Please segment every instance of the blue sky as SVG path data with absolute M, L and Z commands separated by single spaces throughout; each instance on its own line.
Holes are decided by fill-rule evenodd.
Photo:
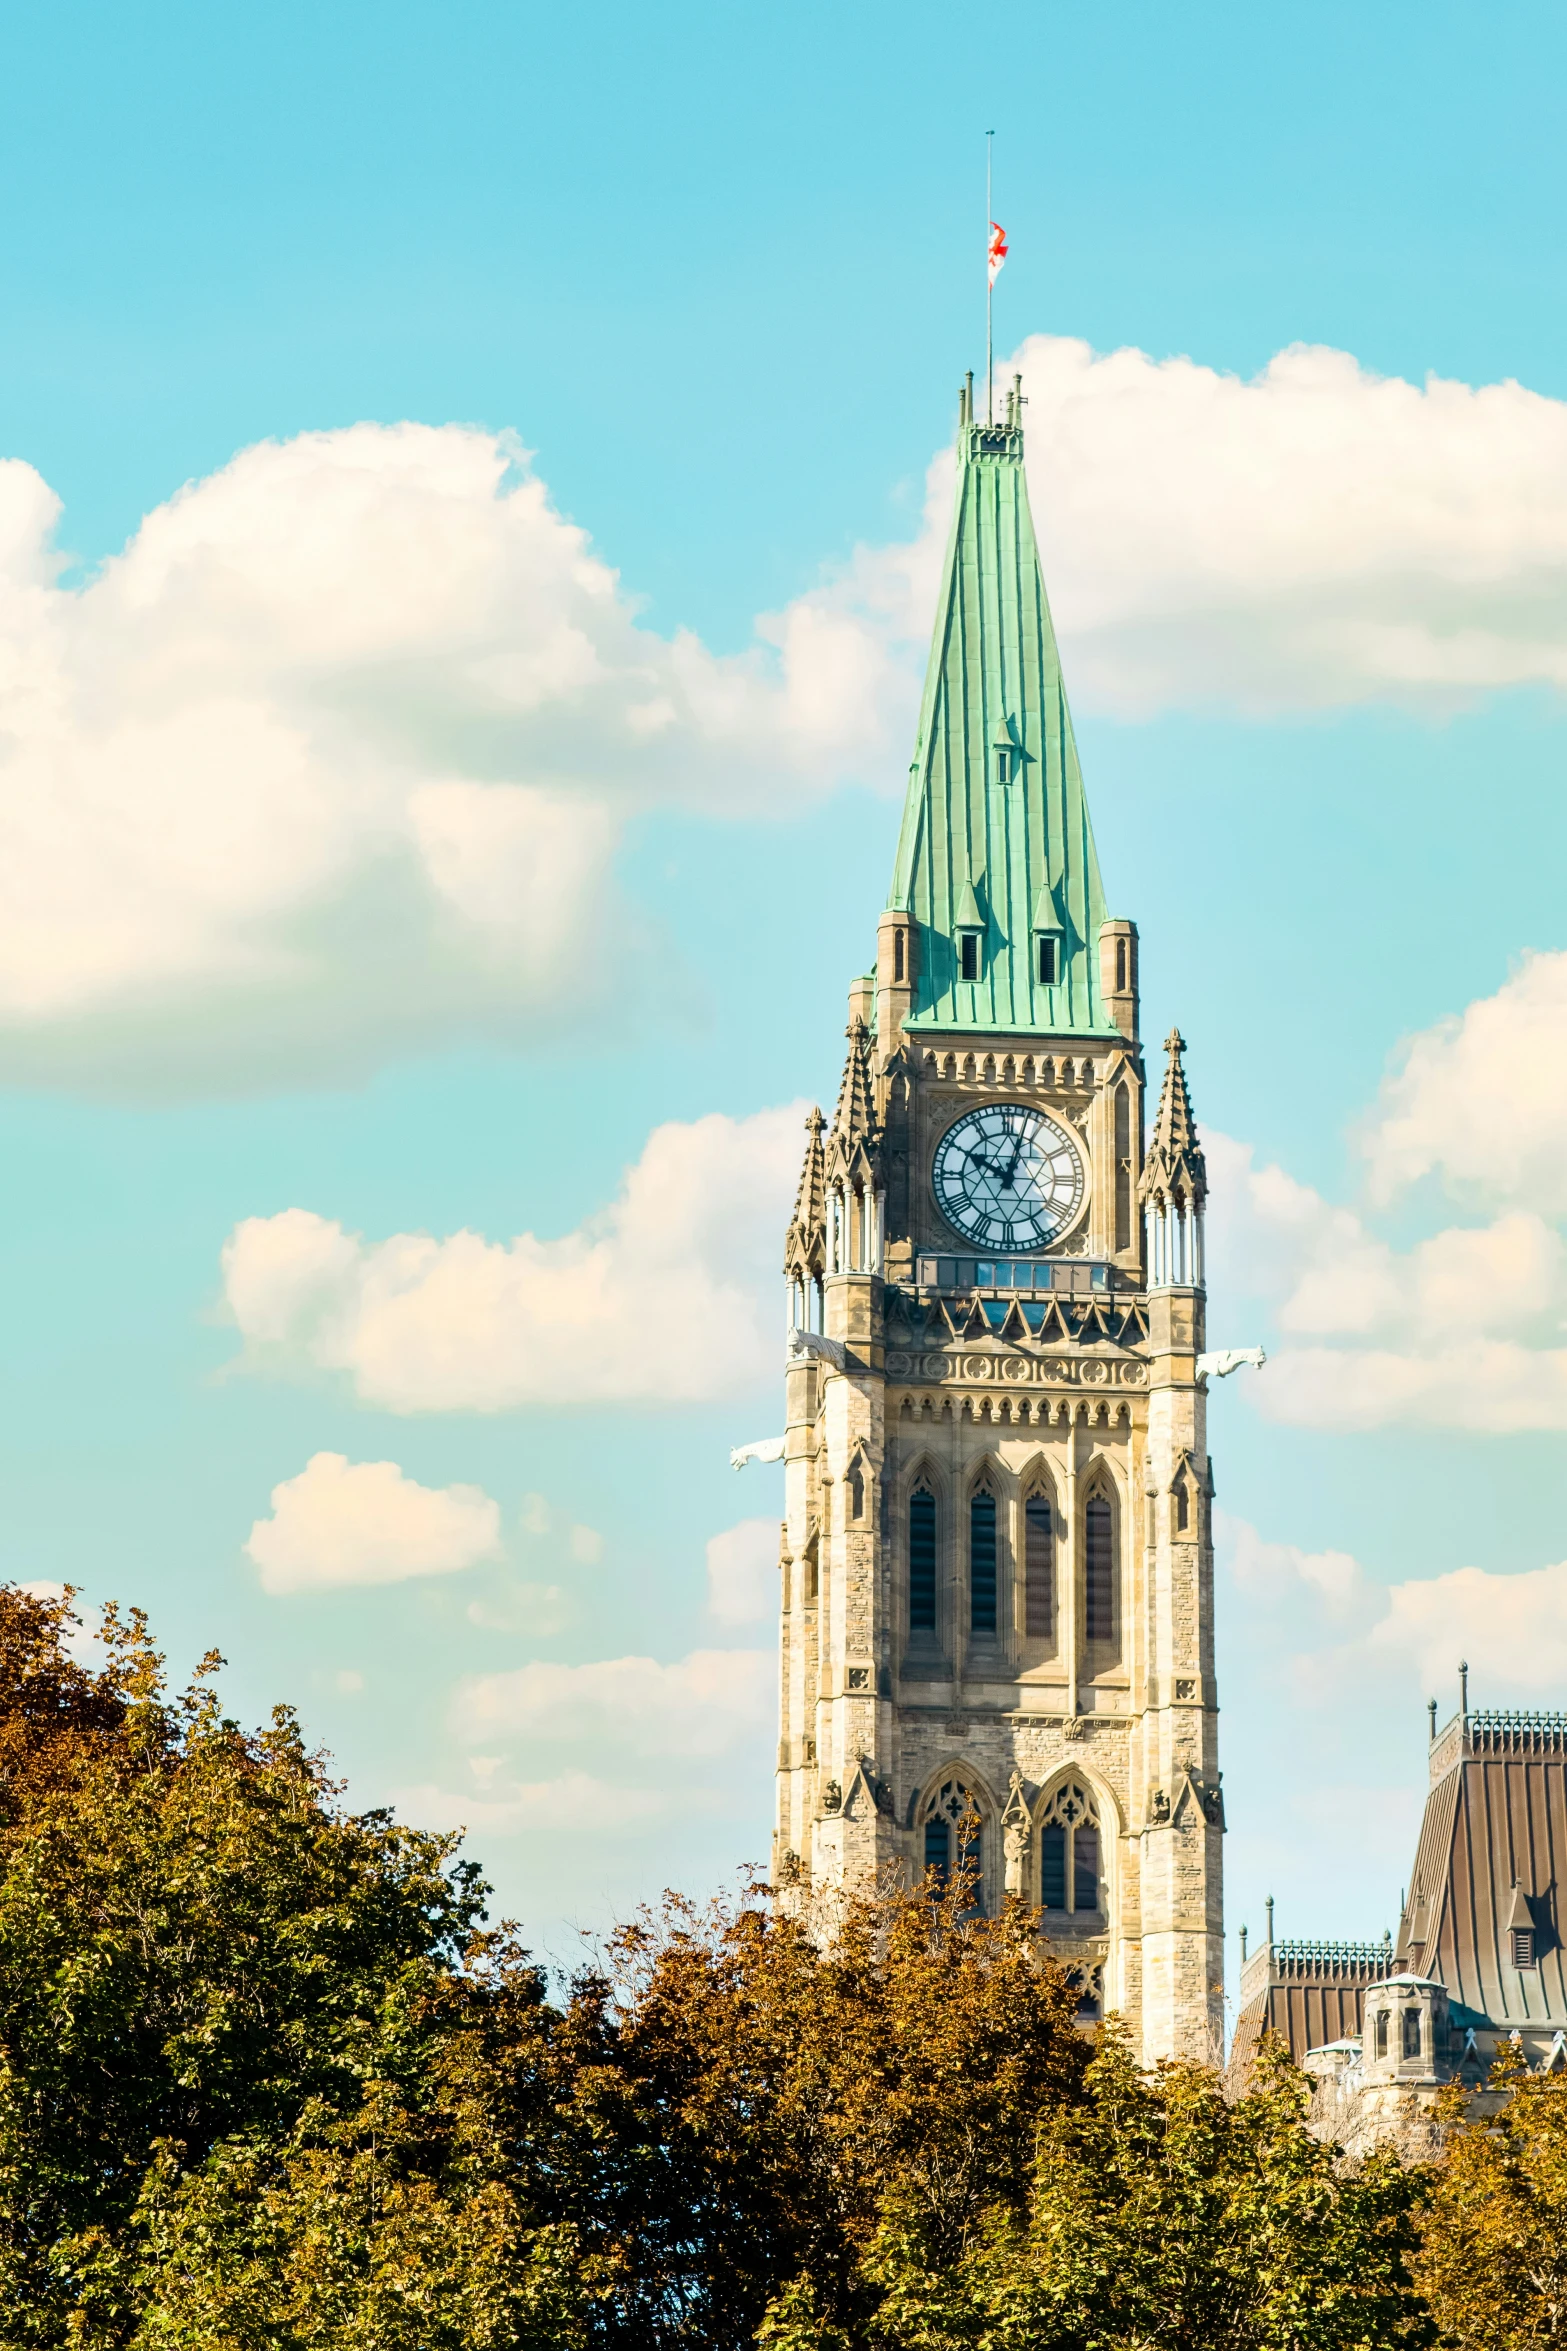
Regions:
M 1033 488 L 1110 900 L 1143 927 L 1146 1034 L 1180 1021 L 1216 1169 L 1214 1337 L 1275 1352 L 1215 1393 L 1231 1924 L 1277 1893 L 1281 1932 L 1379 1932 L 1411 1854 L 1428 1681 L 1469 1646 L 1481 1700 L 1567 1703 L 1560 1228 L 1567 515 L 1564 23 L 1546 8 L 1036 11 L 998 26 L 933 10 L 338 8 L 13 10 L 0 112 L 0 733 L 0 1114 L 6 1571 L 145 1602 L 180 1665 L 216 1641 L 237 1711 L 293 1699 L 366 1797 L 469 1823 L 503 1898 L 552 1949 L 670 1879 L 700 1886 L 765 1853 L 770 1807 L 769 1469 L 730 1474 L 726 1449 L 776 1420 L 774 1255 L 799 1103 L 835 1086 L 846 980 L 865 964 L 887 881 L 930 587 L 930 473 L 980 345 L 983 131 L 996 128 L 996 209 L 1011 238 L 996 337 L 1027 371 Z

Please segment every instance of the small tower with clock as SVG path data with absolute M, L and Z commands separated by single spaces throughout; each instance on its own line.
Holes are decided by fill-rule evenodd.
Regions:
M 1218 2055 L 1222 2020 L 1222 1806 L 1217 1759 L 1202 1246 L 1205 1174 L 1176 1033 L 1169 1035 L 1151 1134 L 1145 1114 L 1137 933 L 1105 900 L 1024 481 L 1021 384 L 1015 381 L 1002 424 L 980 424 L 962 395 L 955 507 L 891 889 L 877 928 L 875 966 L 850 986 L 845 1067 L 831 1123 L 814 1112 L 784 1266 L 791 1300 L 775 1881 L 785 1885 L 866 1886 L 885 1870 L 970 1870 L 985 1909 L 1020 1895 L 1080 1983 L 1084 2019 L 1118 2010 L 1143 2057 Z

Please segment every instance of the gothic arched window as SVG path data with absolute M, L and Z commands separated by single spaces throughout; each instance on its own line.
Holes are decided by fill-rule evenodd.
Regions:
M 994 1635 L 997 1629 L 997 1507 L 995 1497 L 983 1488 L 972 1496 L 970 1507 L 970 1630 L 977 1635 Z
M 1097 1492 L 1087 1501 L 1085 1513 L 1085 1638 L 1090 1642 L 1110 1642 L 1115 1638 L 1114 1605 L 1114 1535 L 1112 1507 L 1106 1495 Z
M 1093 1798 L 1082 1782 L 1067 1780 L 1056 1789 L 1042 1814 L 1039 1834 L 1041 1907 L 1047 1910 L 1090 1914 L 1102 1910 L 1103 1898 L 1099 1823 Z
M 1405 2058 L 1418 2058 L 1421 2053 L 1421 2017 L 1419 2008 L 1412 2005 L 1402 2009 L 1402 2053 Z
M 1378 2009 L 1375 2018 L 1374 2043 L 1374 2053 L 1378 2058 L 1386 2056 L 1388 2044 L 1388 2013 L 1386 2009 Z
M 936 1602 L 936 1501 L 928 1487 L 922 1486 L 915 1490 L 909 1501 L 909 1627 L 912 1632 L 935 1631 L 937 1623 Z
M 1131 1105 L 1128 1088 L 1124 1082 L 1116 1088 L 1114 1099 L 1115 1224 L 1115 1247 L 1119 1252 L 1131 1246 L 1132 1213 Z M 1118 970 L 1124 969 L 1124 940 L 1118 942 Z
M 1050 1500 L 1042 1494 L 1029 1495 L 1024 1506 L 1025 1535 L 1024 1584 L 1025 1636 L 1046 1641 L 1054 1637 L 1054 1530 Z
M 977 1915 L 983 1910 L 983 1830 L 976 1804 L 966 1786 L 956 1778 L 945 1781 L 928 1797 L 924 1808 L 924 1865 L 927 1872 L 934 1873 L 938 1886 L 945 1889 L 956 1865 L 971 1879 L 970 1911 Z

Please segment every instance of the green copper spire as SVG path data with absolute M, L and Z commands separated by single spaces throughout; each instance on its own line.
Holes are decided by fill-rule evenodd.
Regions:
M 1015 379 L 1002 425 L 975 424 L 964 395 L 955 508 L 889 905 L 913 915 L 919 928 L 914 1001 L 905 1025 L 914 1030 L 1105 1031 L 1115 1028 L 1100 994 L 1098 934 L 1106 909 L 1058 653 L 1036 547 L 1024 473 L 1020 382 Z

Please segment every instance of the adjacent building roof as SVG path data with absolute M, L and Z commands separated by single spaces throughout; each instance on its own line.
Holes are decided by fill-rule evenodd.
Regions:
M 1242 2083 L 1266 2032 L 1282 2040 L 1298 2064 L 1308 2051 L 1360 2034 L 1365 1989 L 1392 1973 L 1393 1948 L 1390 1940 L 1382 1943 L 1297 1941 L 1264 1944 L 1252 1956 L 1242 1974 L 1240 2007 L 1228 2062 L 1230 2078 Z
M 1561 1881 L 1567 1873 L 1567 1712 L 1479 1712 L 1458 1714 L 1431 1745 L 1431 1782 L 1397 1948 L 1397 1965 L 1441 1980 L 1452 1999 L 1502 2029 L 1567 2026 L 1567 1959 L 1561 1939 Z M 1515 1965 L 1514 1931 L 1529 1927 L 1528 1965 Z
M 974 424 L 964 406 L 953 517 L 889 906 L 914 915 L 920 930 L 914 1003 L 905 1025 L 912 1030 L 1114 1031 L 1099 991 L 1098 934 L 1106 909 L 1054 632 L 1039 561 L 1024 472 L 1020 389 L 1014 385 L 1004 425 Z M 1041 905 L 1060 938 L 1053 981 L 1042 981 L 1035 933 Z M 965 983 L 956 933 L 981 930 L 977 977 Z

